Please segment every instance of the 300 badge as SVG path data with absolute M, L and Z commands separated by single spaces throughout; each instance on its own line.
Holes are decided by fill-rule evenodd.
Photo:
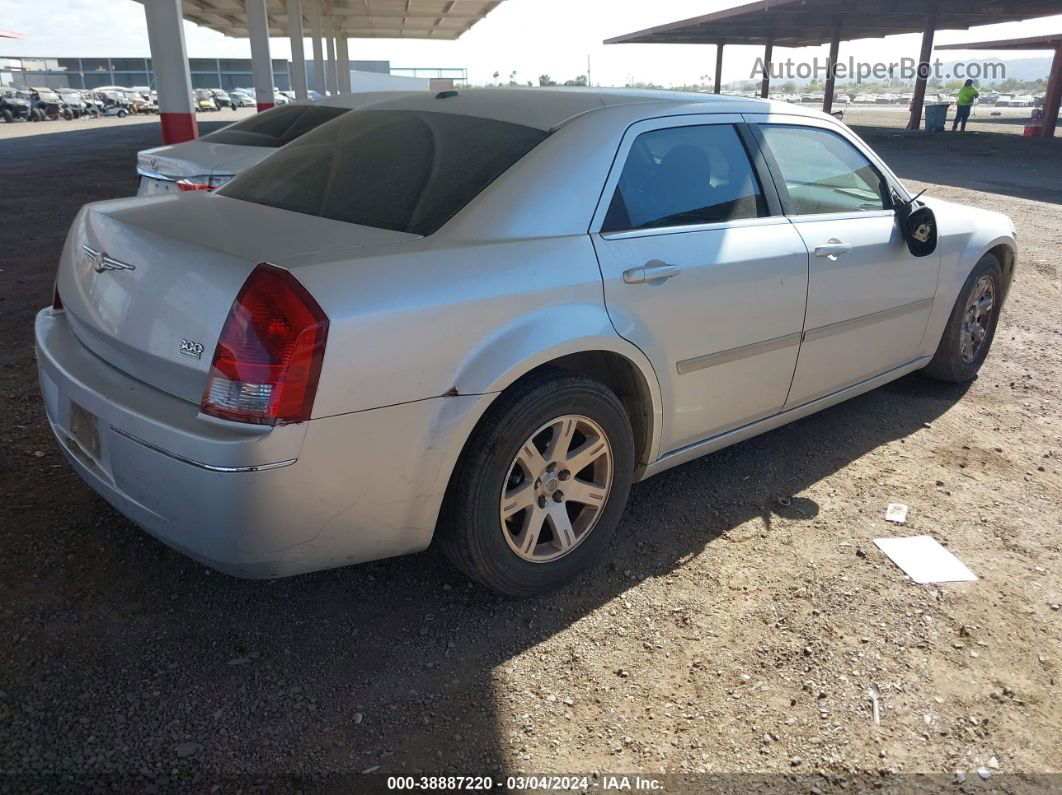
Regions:
M 204 345 L 198 342 L 182 338 L 179 341 L 179 353 L 199 360 L 204 350 Z

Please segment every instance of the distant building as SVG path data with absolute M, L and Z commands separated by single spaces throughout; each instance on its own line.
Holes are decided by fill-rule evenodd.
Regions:
M 103 86 L 155 86 L 150 58 L 84 58 L 8 57 L 0 56 L 0 85 L 85 88 L 90 89 Z M 385 76 L 421 79 L 413 81 L 395 79 L 395 89 L 422 84 L 438 85 L 437 81 L 452 81 L 452 85 L 467 83 L 467 70 L 463 68 L 421 67 L 402 67 L 392 68 L 388 60 L 373 61 L 351 61 L 352 85 L 378 88 L 389 83 Z M 189 63 L 193 88 L 221 88 L 227 90 L 253 87 L 251 59 L 216 59 L 190 58 Z M 291 65 L 287 60 L 273 59 L 274 86 L 283 91 L 291 89 L 290 71 Z M 306 62 L 309 84 L 313 88 L 313 64 Z M 371 75 L 380 75 L 383 79 L 375 78 Z

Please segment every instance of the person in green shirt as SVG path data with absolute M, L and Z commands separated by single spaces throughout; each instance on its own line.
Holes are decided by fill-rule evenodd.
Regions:
M 959 90 L 956 102 L 956 113 L 953 123 L 952 131 L 955 131 L 957 127 L 961 124 L 961 131 L 965 132 L 967 121 L 970 115 L 973 102 L 979 95 L 979 93 L 973 84 L 973 79 L 967 79 L 963 87 Z

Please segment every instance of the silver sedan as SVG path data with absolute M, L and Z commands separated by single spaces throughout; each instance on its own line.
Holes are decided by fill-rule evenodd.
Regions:
M 56 439 L 76 471 L 117 509 L 156 537 L 208 565 L 242 577 L 276 577 L 415 552 L 437 539 L 458 567 L 498 592 L 522 596 L 553 588 L 581 572 L 607 549 L 634 482 L 819 410 L 919 369 L 946 382 L 972 379 L 986 358 L 1014 269 L 1017 237 L 1010 219 L 992 212 L 911 196 L 883 161 L 835 119 L 796 106 L 738 98 L 649 91 L 467 90 L 398 97 L 345 114 L 285 146 L 219 190 L 91 203 L 77 215 L 61 257 L 54 301 L 35 320 L 41 387 Z

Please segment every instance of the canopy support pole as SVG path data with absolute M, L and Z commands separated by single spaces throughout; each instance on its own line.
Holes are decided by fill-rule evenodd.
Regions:
M 252 62 L 252 69 L 257 108 L 259 112 L 274 108 L 274 79 L 270 55 L 268 22 L 266 0 L 246 0 L 245 6 L 249 33 Z
M 719 42 L 717 45 L 716 60 L 714 82 L 714 94 L 721 94 L 721 86 L 723 55 L 724 42 Z
M 932 52 L 938 13 L 937 5 L 934 1 L 926 15 L 925 29 L 923 35 L 909 121 L 906 130 L 918 130 L 920 126 L 923 112 L 930 60 Z
M 319 0 L 310 0 L 310 18 L 313 60 L 314 90 L 323 96 L 326 92 L 323 47 L 322 15 Z
M 337 31 L 337 37 L 336 41 L 337 49 L 337 60 L 338 74 L 337 89 L 338 93 L 347 94 L 352 92 L 350 69 L 348 42 L 346 33 L 342 31 Z
M 335 22 L 333 18 L 329 17 L 325 22 L 326 54 L 327 59 L 325 84 L 329 89 L 331 94 L 335 94 L 339 93 L 338 84 L 338 71 L 336 61 L 336 47 Z
M 287 8 L 289 23 L 289 33 L 291 52 L 291 88 L 295 94 L 297 100 L 306 100 L 308 96 L 307 77 L 304 50 L 304 33 L 301 0 L 287 0 Z
M 839 17 L 835 22 L 832 32 L 829 53 L 827 78 L 825 84 L 822 109 L 824 113 L 831 114 L 835 89 L 835 72 L 838 55 L 841 32 L 841 21 Z
M 766 42 L 763 61 L 765 69 L 761 84 L 760 97 L 767 100 L 769 94 L 771 65 L 773 54 L 773 35 L 771 35 Z
M 1052 62 L 1049 80 L 1043 103 L 1044 116 L 1041 131 L 1041 137 L 1054 137 L 1059 113 L 1062 102 L 1062 42 L 1056 45 L 1054 57 Z
M 170 145 L 194 139 L 198 136 L 197 124 L 192 99 L 192 86 L 184 38 L 181 0 L 155 0 L 144 5 L 155 84 L 158 96 L 159 112 L 163 144 Z

